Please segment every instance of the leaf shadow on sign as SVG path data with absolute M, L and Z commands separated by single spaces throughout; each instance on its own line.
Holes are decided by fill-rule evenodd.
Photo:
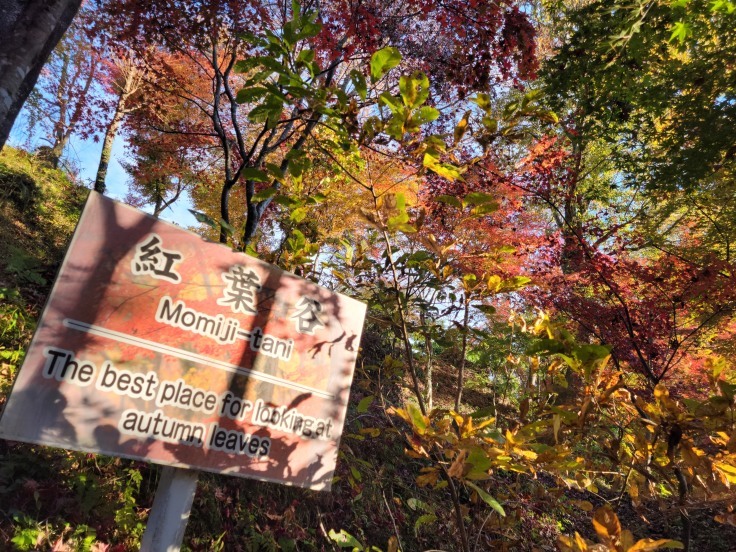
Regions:
M 79 423 L 87 423 L 105 412 L 103 407 L 96 411 L 97 404 L 88 397 L 81 398 L 76 404 L 65 395 L 53 377 L 31 380 L 28 385 L 20 386 L 19 382 L 31 373 L 32 366 L 19 371 L 10 397 L 2 414 L 3 433 L 10 439 L 16 434 L 15 428 L 22 426 L 17 436 L 21 441 L 86 451 L 91 443 L 80 443 Z M 120 262 L 111 251 L 103 247 L 95 258 L 85 256 L 67 257 L 57 277 L 52 293 L 44 310 L 42 322 L 38 327 L 32 343 L 39 351 L 47 345 L 56 347 L 60 350 L 69 351 L 85 345 L 89 338 L 81 334 L 71 342 L 58 343 L 54 338 L 70 305 L 83 305 L 87 313 L 94 314 L 97 307 L 96 294 L 110 282 L 110 267 Z M 150 232 L 156 219 L 144 218 L 136 226 L 123 228 L 119 223 L 114 203 L 102 203 L 102 208 L 105 214 L 106 224 L 102 228 L 102 235 L 93 237 L 105 244 L 123 231 L 129 232 L 131 237 L 140 239 Z M 83 250 L 86 237 L 78 226 L 70 249 L 75 246 L 78 253 Z M 72 287 L 78 289 L 76 293 L 64 294 L 57 290 L 69 288 L 70 280 L 74 280 Z M 99 201 L 99 196 L 92 192 L 87 202 Z M 70 367 L 83 364 L 69 357 Z
M 43 384 L 14 393 L 14 403 L 43 404 L 43 413 L 28 440 L 56 446 L 200 469 L 315 488 L 329 487 L 336 458 L 340 428 L 335 426 L 343 421 L 349 390 L 349 377 L 357 351 L 357 333 L 348 329 L 351 312 L 346 312 L 337 296 L 307 281 L 276 269 L 265 271 L 255 317 L 239 316 L 244 327 L 262 329 L 284 339 L 290 336 L 285 327 L 297 323 L 295 303 L 280 302 L 275 292 L 287 284 L 297 296 L 318 299 L 322 311 L 306 325 L 304 335 L 295 336 L 294 350 L 301 349 L 290 365 L 245 344 L 238 355 L 226 358 L 226 365 L 248 368 L 229 372 L 207 365 L 207 357 L 223 353 L 224 348 L 198 349 L 205 338 L 171 341 L 171 327 L 151 322 L 151 306 L 155 301 L 155 281 L 137 277 L 134 293 L 125 294 L 122 275 L 130 271 L 131 253 L 154 232 L 160 232 L 165 249 L 168 237 L 152 217 L 131 216 L 114 203 L 97 197 L 95 233 L 76 237 L 77 255 L 69 258 L 61 278 L 65 295 L 50 303 L 45 342 L 73 353 L 101 349 L 103 357 L 98 363 L 96 377 L 109 373 L 111 381 L 127 371 L 133 377 L 157 372 L 160 385 L 180 380 L 193 388 L 207 389 L 208 381 L 227 376 L 227 387 L 218 389 L 218 398 L 225 392 L 242 402 L 260 400 L 262 407 L 284 414 L 306 408 L 305 415 L 334 423 L 332 435 L 292 431 L 273 430 L 279 423 L 240 423 L 219 415 L 205 420 L 201 434 L 196 434 L 199 417 L 190 410 L 169 405 L 159 409 L 153 401 L 124 394 L 98 393 L 94 382 L 86 387 L 65 384 L 63 392 L 55 380 L 37 378 Z M 67 331 L 62 344 L 54 332 L 72 311 L 79 321 L 101 327 L 124 310 L 128 312 L 114 334 L 95 335 L 85 331 Z M 122 430 L 120 413 L 125 411 L 149 430 L 157 424 L 163 435 L 176 419 L 180 439 L 159 440 L 143 432 L 138 436 Z M 224 275 L 232 266 L 233 253 L 226 247 L 200 241 L 209 254 L 195 255 Z M 221 293 L 223 284 L 191 277 L 182 282 L 186 297 Z M 228 453 L 209 446 L 214 423 L 229 432 L 222 445 L 233 436 L 237 453 Z M 258 261 L 238 253 L 238 263 L 258 265 Z M 331 400 L 314 396 L 306 386 L 334 396 Z M 289 388 L 279 383 L 294 378 L 302 385 Z M 252 445 L 269 441 L 268 454 L 252 454 L 266 450 Z M 154 341 L 171 349 L 145 348 Z M 192 435 L 201 439 L 203 446 L 193 446 Z M 114 246 L 124 241 L 129 245 L 123 248 Z M 321 378 L 314 375 L 322 370 L 326 373 Z
M 215 451 L 211 448 L 201 451 L 208 464 L 207 470 L 308 487 L 329 487 L 333 469 L 326 469 L 326 465 L 333 466 L 337 455 L 338 438 L 332 438 L 329 447 L 312 446 L 325 444 L 323 440 L 300 437 L 288 431 L 273 431 L 263 419 L 258 423 L 253 423 L 256 412 L 251 415 L 250 424 L 240 425 L 229 421 L 221 416 L 219 422 L 225 430 L 245 432 L 251 438 L 270 441 L 269 455 L 252 457 Z M 263 374 L 288 381 L 290 375 L 285 373 L 279 361 L 258 351 L 254 353 L 245 346 L 240 359 L 232 359 L 233 363 L 254 370 L 251 374 L 230 374 L 227 391 L 240 400 L 262 401 L 262 407 L 277 413 L 278 419 L 288 416 L 291 411 L 298 418 L 300 406 L 315 400 L 312 393 L 286 389 L 280 385 L 258 379 Z M 293 307 L 285 313 L 276 298 L 276 290 L 281 289 L 284 278 L 298 284 L 298 295 L 305 296 L 319 294 L 319 298 L 339 334 L 338 338 L 328 340 L 332 348 L 348 334 L 341 326 L 340 304 L 335 296 L 317 288 L 314 284 L 278 270 L 268 272 L 259 296 L 257 317 L 250 327 L 262 327 L 264 334 L 269 330 L 269 323 L 275 319 L 289 318 Z M 335 400 L 325 402 L 318 416 L 325 420 L 342 420 L 350 387 L 341 384 L 350 372 L 356 351 L 351 351 L 352 358 L 341 358 L 337 374 L 323 382 L 324 389 L 334 392 Z M 308 351 L 320 348 L 325 341 L 313 337 L 304 347 L 303 363 L 298 367 L 302 372 L 313 367 L 316 353 L 309 355 Z M 230 266 L 223 265 L 218 268 L 224 273 Z M 326 362 L 331 361 L 331 354 L 326 354 Z M 172 452 L 177 446 L 167 446 Z M 326 455 L 332 456 L 331 461 L 327 462 Z M 324 447 L 326 452 L 314 451 Z M 249 258 L 243 256 L 243 261 L 247 263 Z

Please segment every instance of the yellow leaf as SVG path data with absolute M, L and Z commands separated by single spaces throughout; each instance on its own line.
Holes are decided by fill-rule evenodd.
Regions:
M 376 437 L 380 435 L 381 431 L 379 428 L 371 427 L 373 428 L 361 428 L 359 431 L 361 434 L 370 436 L 371 437 Z
M 731 435 L 726 445 L 727 451 L 730 453 L 736 453 L 736 429 Z
M 553 416 L 553 427 L 555 443 L 558 444 L 558 436 L 561 424 L 561 417 L 558 413 Z
M 424 468 L 421 470 L 423 474 L 418 476 L 416 479 L 417 484 L 421 487 L 425 486 L 434 485 L 437 483 L 439 476 L 439 470 L 436 468 Z
M 667 539 L 661 539 L 657 540 L 649 539 L 640 540 L 626 551 L 629 552 L 643 552 L 655 550 L 660 548 L 679 549 L 684 549 L 683 544 L 678 541 Z
M 475 426 L 475 430 L 477 431 L 495 423 L 496 419 L 495 417 L 492 417 L 488 419 L 481 422 L 477 425 Z
M 387 410 L 387 414 L 397 416 L 401 418 L 408 423 L 411 423 L 411 419 L 405 409 L 390 407 Z
M 729 483 L 736 483 L 736 467 L 722 462 L 714 462 L 714 466 L 723 474 Z
M 621 533 L 621 526 L 617 516 L 608 504 L 596 510 L 594 515 L 593 524 L 595 531 L 602 540 L 618 539 Z
M 464 475 L 465 460 L 468 454 L 466 450 L 462 450 L 457 456 L 452 464 L 448 470 L 448 475 L 456 478 L 460 478 Z
M 591 502 L 584 500 L 572 500 L 571 502 L 576 506 L 582 510 L 586 512 L 590 512 L 594 510 L 594 506 Z
M 620 543 L 623 550 L 628 551 L 635 543 L 635 538 L 632 533 L 628 530 L 623 530 L 621 534 Z
M 455 410 L 450 410 L 450 414 L 460 428 L 462 426 L 464 422 L 464 417 L 460 414 L 454 411 Z
M 465 133 L 467 129 L 469 116 L 470 116 L 470 111 L 467 111 L 462 119 L 458 123 L 454 131 L 454 139 L 455 145 L 461 140 Z
M 502 283 L 502 278 L 497 275 L 492 275 L 487 278 L 486 283 L 488 290 L 493 293 L 497 292 L 500 290 Z
M 576 532 L 574 537 L 560 536 L 557 541 L 558 547 L 561 552 L 586 552 L 589 550 L 587 544 L 580 535 Z
M 701 461 L 700 457 L 703 453 L 699 449 L 695 448 L 683 443 L 681 449 L 681 455 L 685 464 L 693 468 L 696 468 L 700 465 Z M 698 454 L 700 451 L 701 455 Z
M 575 536 L 575 546 L 576 546 L 575 550 L 578 551 L 578 550 L 582 552 L 588 550 L 588 547 L 586 542 L 576 531 Z

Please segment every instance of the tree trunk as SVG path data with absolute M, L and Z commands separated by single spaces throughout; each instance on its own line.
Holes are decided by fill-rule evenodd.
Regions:
M 97 172 L 94 186 L 94 190 L 100 193 L 104 194 L 106 186 L 105 181 L 113 144 L 119 127 L 124 114 L 123 106 L 124 100 L 124 94 L 121 94 L 116 104 L 112 119 L 106 129 L 100 160 Z
M 157 188 L 154 205 L 153 216 L 158 217 L 161 213 L 165 207 L 164 202 L 163 192 L 159 183 L 157 183 Z
M 4 146 L 16 118 L 37 80 L 43 65 L 78 11 L 82 0 L 6 0 L 0 14 L 0 32 L 4 38 L 0 45 L 0 150 Z
M 68 136 L 66 132 L 67 113 L 68 103 L 71 99 L 63 95 L 67 92 L 69 72 L 70 58 L 67 51 L 61 51 L 62 65 L 57 91 L 57 96 L 56 101 L 59 108 L 59 117 L 54 127 L 53 134 L 53 140 L 49 157 L 54 169 L 58 169 L 60 159 L 67 144 L 68 140 Z M 63 41 L 61 47 L 63 48 Z
M 464 373 L 466 362 L 468 335 L 468 330 L 470 307 L 471 297 L 469 292 L 465 293 L 462 343 L 460 365 L 458 371 L 457 385 L 455 401 L 455 411 L 460 412 L 461 401 L 464 383 Z
M 425 344 L 426 363 L 425 368 L 425 386 L 427 407 L 430 412 L 433 408 L 433 376 L 432 372 L 433 366 L 433 353 L 431 336 L 428 332 L 426 317 L 425 312 L 420 312 L 420 323 L 423 329 Z

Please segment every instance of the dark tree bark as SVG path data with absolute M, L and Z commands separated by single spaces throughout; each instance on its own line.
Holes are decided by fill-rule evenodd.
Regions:
M 82 0 L 2 0 L 0 11 L 0 78 L 0 150 L 4 146 L 14 122 L 29 94 L 35 85 L 42 67 L 66 30 L 79 9 Z

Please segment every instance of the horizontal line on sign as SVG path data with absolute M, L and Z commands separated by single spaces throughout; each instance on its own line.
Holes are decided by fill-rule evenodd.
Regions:
M 319 397 L 335 401 L 336 397 L 332 394 L 271 375 L 256 371 L 191 352 L 165 345 L 113 330 L 79 321 L 67 318 L 63 320 L 63 325 L 68 328 L 143 348 L 200 364 L 211 366 L 232 373 L 243 374 L 258 380 L 299 391 L 303 391 Z

